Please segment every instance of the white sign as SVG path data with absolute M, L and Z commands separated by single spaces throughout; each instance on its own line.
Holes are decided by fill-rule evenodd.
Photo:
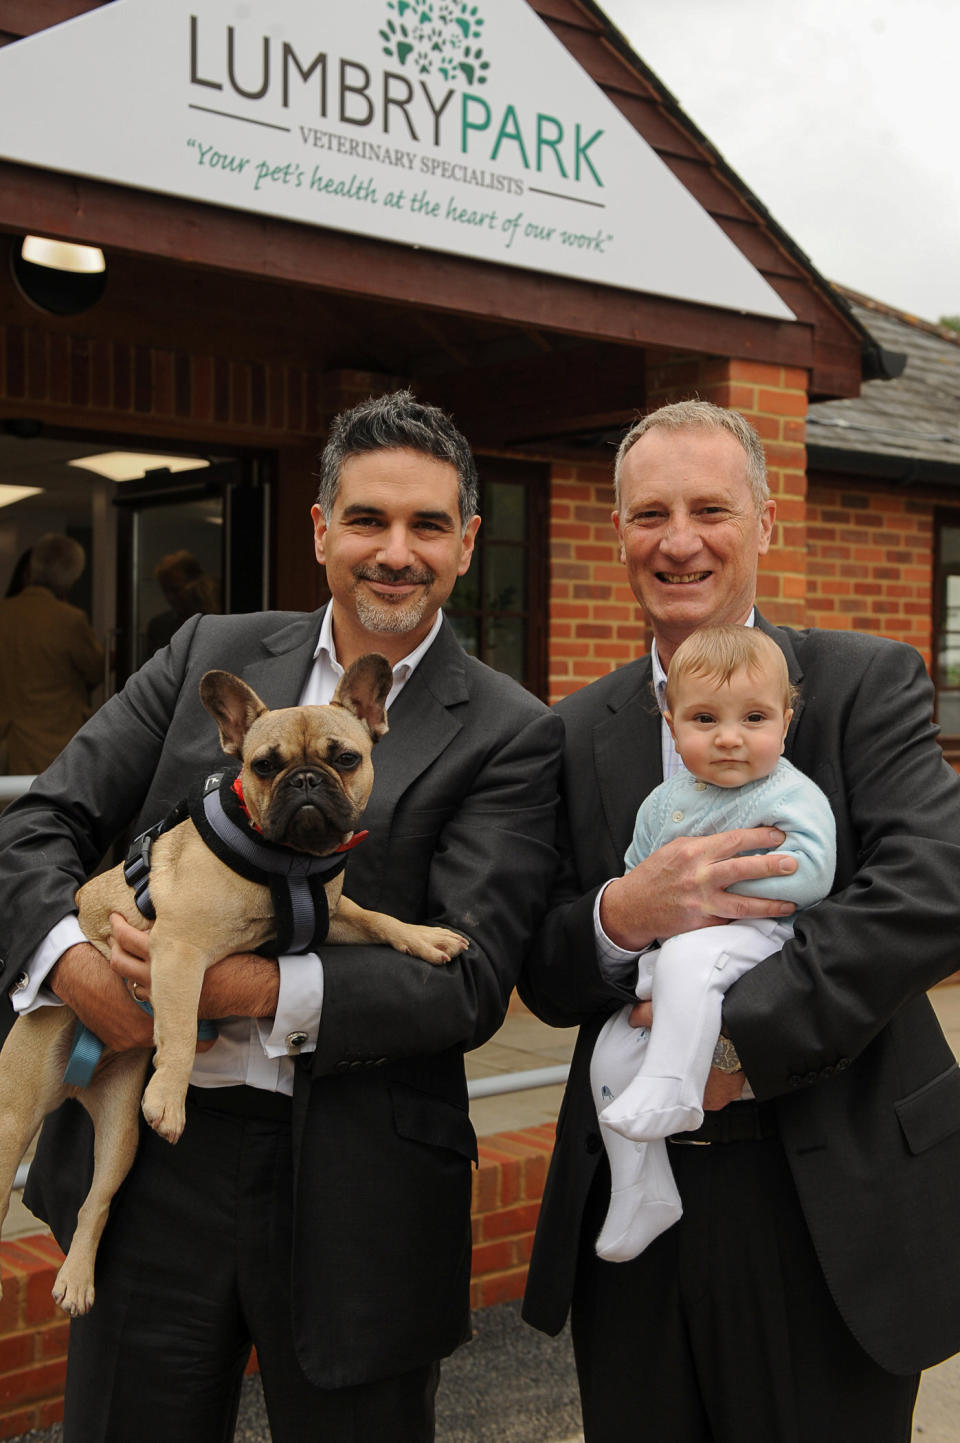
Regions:
M 523 0 L 191 0 L 116 0 L 108 5 L 0 49 L 0 156 L 13 161 L 455 254 L 789 320 L 793 313 Z

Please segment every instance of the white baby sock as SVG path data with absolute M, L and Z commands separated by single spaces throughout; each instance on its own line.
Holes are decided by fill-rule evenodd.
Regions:
M 609 1261 L 626 1261 L 636 1256 L 657 1236 L 679 1219 L 682 1210 L 664 1141 L 636 1144 L 601 1124 L 601 1131 L 611 1171 L 611 1198 L 607 1215 L 596 1244 L 597 1255 Z M 595 1045 L 591 1067 L 591 1084 L 598 1117 L 616 1101 L 620 1092 L 630 1086 L 646 1053 L 649 1031 L 629 1026 L 629 1006 L 610 1017 L 604 1026 Z
M 636 1257 L 658 1236 L 676 1222 L 682 1214 L 682 1206 L 667 1154 L 667 1143 L 662 1140 L 636 1144 L 606 1128 L 602 1128 L 611 1174 L 611 1197 L 607 1215 L 595 1245 L 597 1256 L 609 1261 L 626 1261 Z

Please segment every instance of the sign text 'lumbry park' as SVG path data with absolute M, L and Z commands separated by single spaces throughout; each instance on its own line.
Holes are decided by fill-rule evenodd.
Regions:
M 201 0 L 117 0 L 0 49 L 0 158 L 430 250 L 790 320 L 791 311 L 525 0 Z

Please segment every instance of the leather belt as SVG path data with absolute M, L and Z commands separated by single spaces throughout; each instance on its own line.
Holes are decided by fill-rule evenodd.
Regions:
M 198 1087 L 191 1084 L 188 1088 L 188 1102 L 202 1110 L 237 1116 L 274 1121 L 290 1121 L 292 1110 L 292 1098 L 287 1095 L 245 1085 L 217 1087 Z
M 669 1136 L 667 1142 L 674 1145 L 705 1145 L 756 1141 L 773 1139 L 779 1135 L 775 1109 L 772 1104 L 753 1101 L 732 1103 L 718 1111 L 705 1113 L 702 1125 L 697 1130 Z

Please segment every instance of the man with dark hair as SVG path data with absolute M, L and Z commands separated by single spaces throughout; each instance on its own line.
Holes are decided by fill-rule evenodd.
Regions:
M 855 633 L 773 628 L 754 610 L 758 560 L 769 548 L 774 518 L 759 439 L 739 415 L 702 402 L 681 402 L 651 414 L 627 434 L 618 454 L 616 528 L 630 584 L 655 634 L 653 652 L 566 699 L 562 884 L 525 971 L 521 992 L 534 1011 L 553 1024 L 580 1027 L 530 1269 L 524 1316 L 538 1328 L 558 1332 L 570 1308 L 587 1443 L 908 1443 L 919 1371 L 960 1348 L 960 1256 L 954 1236 L 960 1201 L 960 1073 L 924 992 L 957 968 L 960 927 L 960 780 L 943 759 L 932 723 L 933 691 L 921 657 L 907 645 Z M 611 1183 L 588 1073 L 595 1042 L 609 1015 L 632 1003 L 639 956 L 663 939 L 736 918 L 784 918 L 793 906 L 727 890 L 733 883 L 795 871 L 795 860 L 777 851 L 784 834 L 763 826 L 675 840 L 622 871 L 639 802 L 683 766 L 661 714 L 667 667 L 684 639 L 709 622 L 758 626 L 779 645 L 798 693 L 784 755 L 827 793 L 837 824 L 837 869 L 830 897 L 794 915 L 794 937 L 727 990 L 701 1128 L 667 1139 L 684 1215 L 629 1262 L 598 1257 L 597 1236 L 611 1201 Z M 650 1026 L 649 1003 L 635 1005 L 634 1025 Z
M 34 544 L 27 565 L 25 586 L 15 595 L 0 601 L 0 770 L 12 775 L 31 775 L 45 769 L 90 715 L 90 691 L 103 680 L 104 650 L 85 613 L 66 598 L 83 571 L 86 560 L 84 549 L 76 540 L 60 533 L 47 533 Z
M 471 1165 L 477 1150 L 467 1108 L 463 1055 L 499 1028 L 524 951 L 544 908 L 551 871 L 560 722 L 522 688 L 463 653 L 440 609 L 469 564 L 477 529 L 470 451 L 448 417 L 405 393 L 367 402 L 336 420 L 324 464 L 323 502 L 313 508 L 316 555 L 326 570 L 333 601 L 317 615 L 193 616 L 0 823 L 0 949 L 18 1008 L 66 1001 L 110 1048 L 150 1044 L 150 1026 L 125 989 L 150 992 L 141 934 L 116 921 L 113 967 L 77 937 L 72 893 L 120 830 L 161 819 L 194 780 L 223 765 L 215 730 L 199 701 L 198 680 L 211 666 L 238 671 L 270 707 L 329 701 L 342 670 L 364 652 L 381 651 L 393 667 L 388 732 L 376 748 L 374 789 L 363 819 L 370 836 L 351 853 L 345 891 L 360 905 L 453 928 L 471 943 L 451 964 L 437 967 L 374 945 L 323 947 L 320 956 L 228 958 L 208 971 L 201 1011 L 221 1021 L 217 1043 L 196 1058 L 183 1137 L 173 1148 L 144 1127 L 135 1167 L 117 1200 L 101 1246 L 93 1311 L 72 1324 L 65 1412 L 70 1443 L 166 1439 L 199 1443 L 231 1438 L 244 1365 L 256 1344 L 274 1442 L 415 1443 L 432 1438 L 438 1362 L 468 1336 Z M 71 1103 L 45 1129 L 27 1198 L 66 1244 L 86 1175 L 88 1138 Z

